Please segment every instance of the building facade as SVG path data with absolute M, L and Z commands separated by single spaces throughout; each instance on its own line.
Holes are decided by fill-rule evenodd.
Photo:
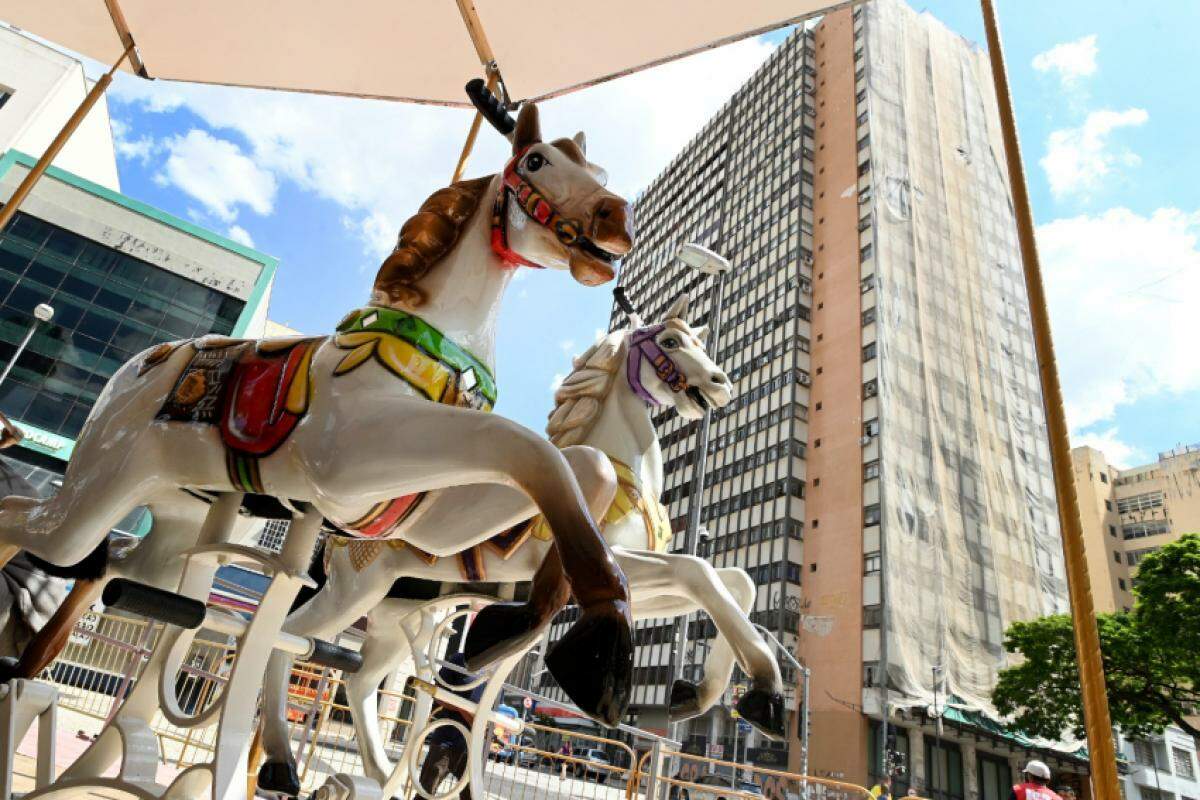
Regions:
M 982 50 L 897 0 L 877 0 L 826 15 L 817 26 L 794 32 L 636 201 L 640 240 L 623 267 L 621 283 L 647 319 L 654 319 L 682 291 L 692 296 L 692 323 L 712 325 L 709 349 L 734 382 L 736 401 L 704 423 L 657 416 L 666 469 L 665 494 L 679 550 L 691 535 L 712 564 L 745 568 L 759 587 L 753 616 L 810 668 L 810 773 L 869 785 L 880 775 L 884 746 L 905 769 L 899 783 L 929 797 L 1003 799 L 1022 762 L 1035 754 L 1078 785 L 1082 759 L 1007 732 L 995 722 L 989 692 L 1007 659 L 1001 640 L 1009 622 L 1067 610 L 1067 591 L 1041 396 L 989 66 Z M 639 626 L 633 707 L 638 725 L 662 729 L 673 656 L 671 620 Z M 726 706 L 686 724 L 677 734 L 695 746 L 736 759 L 774 744 L 738 732 Z M 691 273 L 674 259 L 677 246 L 695 241 L 728 256 L 735 270 L 724 278 Z M 692 621 L 678 672 L 693 679 L 714 631 L 709 623 Z M 786 747 L 790 769 L 800 768 L 798 676 L 785 665 L 790 723 Z M 707 455 L 702 478 L 696 467 L 700 451 Z M 627 323 L 614 308 L 613 328 Z
M 42 153 L 85 97 L 92 84 L 86 76 L 81 62 L 15 29 L 0 24 L 0 154 L 13 150 L 38 156 Z M 113 136 L 106 98 L 101 97 L 56 157 L 55 166 L 113 191 L 120 191 Z
M 1078 446 L 1072 450 L 1075 485 L 1079 501 L 1096 611 L 1100 613 L 1132 609 L 1137 567 L 1142 558 L 1185 533 L 1200 533 L 1200 443 L 1161 452 L 1156 462 L 1124 469 L 1115 468 L 1098 449 Z
M 42 492 L 53 491 L 90 409 L 109 378 L 129 358 L 153 344 L 212 333 L 253 336 L 262 334 L 276 260 L 54 166 L 49 169 L 0 238 L 0 364 L 8 365 L 31 330 L 29 341 L 0 387 L 0 409 L 26 433 L 21 445 L 6 451 L 4 457 Z M 11 150 L 0 158 L 0 200 L 7 199 L 36 160 L 30 155 Z M 32 315 L 39 303 L 53 307 L 53 319 L 43 323 Z
M 1129 771 L 1121 776 L 1125 800 L 1194 800 L 1200 796 L 1200 782 L 1197 775 L 1197 749 L 1195 740 L 1176 727 L 1169 727 L 1161 734 L 1150 739 L 1132 740 L 1118 734 L 1118 752 L 1129 765 Z

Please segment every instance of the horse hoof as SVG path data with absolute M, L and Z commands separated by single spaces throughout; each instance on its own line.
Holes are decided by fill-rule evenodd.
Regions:
M 783 740 L 786 735 L 784 716 L 784 700 L 782 694 L 759 688 L 752 688 L 742 696 L 735 708 L 741 717 L 766 736 L 775 740 Z
M 0 657 L 0 684 L 7 683 L 15 678 L 20 677 L 19 659 L 9 656 Z
M 487 606 L 478 612 L 469 630 L 463 649 L 466 668 L 471 671 L 478 671 L 503 658 L 525 648 L 529 643 L 531 636 L 537 632 L 537 616 L 526 603 L 496 603 Z
M 700 713 L 699 700 L 699 687 L 693 682 L 682 680 L 677 680 L 672 684 L 668 710 L 668 721 L 675 722 L 685 720 L 696 716 Z
M 294 764 L 287 762 L 265 762 L 258 771 L 257 789 L 261 791 L 289 797 L 297 797 L 301 789 L 299 777 Z
M 580 619 L 547 654 L 545 664 L 558 684 L 583 713 L 604 726 L 613 727 L 619 723 L 627 709 L 631 693 L 633 664 L 632 623 L 627 602 L 616 601 L 585 609 Z

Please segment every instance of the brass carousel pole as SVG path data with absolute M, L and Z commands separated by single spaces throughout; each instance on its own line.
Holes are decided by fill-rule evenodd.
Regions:
M 1058 506 L 1080 678 L 1083 708 L 1092 775 L 1092 787 L 1095 800 L 1120 800 L 1112 727 L 1107 699 L 1103 666 L 1077 497 L 1073 480 L 1068 432 L 1052 340 L 1050 323 L 1035 236 L 1035 230 L 1025 177 L 999 30 L 993 0 L 981 1 L 1018 232 L 1045 411 Z
M 472 0 L 456 0 L 459 10 L 487 77 L 487 88 L 494 92 L 499 81 L 499 75 L 494 56 L 487 39 Z M 461 180 L 477 137 L 483 118 L 480 112 L 476 111 L 461 153 L 452 177 L 451 184 Z
M 134 54 L 134 46 L 130 40 L 121 56 L 103 76 L 96 82 L 75 111 L 49 145 L 31 170 L 29 171 L 0 211 L 0 230 L 6 228 L 22 203 L 57 155 L 111 83 L 115 72 L 125 60 Z

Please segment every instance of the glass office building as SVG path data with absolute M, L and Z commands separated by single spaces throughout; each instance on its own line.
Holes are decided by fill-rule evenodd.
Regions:
M 0 384 L 0 410 L 26 432 L 23 444 L 4 453 L 6 461 L 44 492 L 51 490 L 93 405 L 114 371 L 136 354 L 153 344 L 209 334 L 260 336 L 276 262 L 272 258 L 66 172 L 51 168 L 9 226 L 0 235 L 0 365 L 13 367 Z M 0 198 L 6 198 L 34 160 L 12 150 L 0 160 Z M 41 303 L 54 308 L 49 322 L 36 321 L 33 310 Z M 13 359 L 26 335 L 30 338 L 14 364 Z

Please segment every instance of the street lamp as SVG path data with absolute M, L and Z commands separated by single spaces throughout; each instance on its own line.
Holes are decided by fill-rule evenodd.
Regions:
M 53 307 L 45 303 L 40 303 L 32 310 L 35 318 L 13 356 L 0 376 L 0 385 L 2 385 L 27 346 L 40 322 L 48 322 L 53 318 L 55 311 Z
M 698 243 L 685 243 L 676 250 L 676 257 L 689 267 L 703 274 L 716 276 L 713 303 L 707 321 L 710 332 L 706 347 L 715 357 L 720 341 L 720 315 L 724 277 L 732 271 L 732 264 L 728 259 Z M 683 553 L 696 556 L 698 541 L 702 535 L 699 523 L 706 468 L 706 461 L 711 413 L 707 408 L 700 423 L 692 481 L 692 490 L 688 498 L 687 522 L 684 534 Z M 682 670 L 682 663 L 687 647 L 689 614 L 675 620 L 668 686 L 669 693 Z M 670 738 L 679 739 L 677 725 L 670 724 Z

